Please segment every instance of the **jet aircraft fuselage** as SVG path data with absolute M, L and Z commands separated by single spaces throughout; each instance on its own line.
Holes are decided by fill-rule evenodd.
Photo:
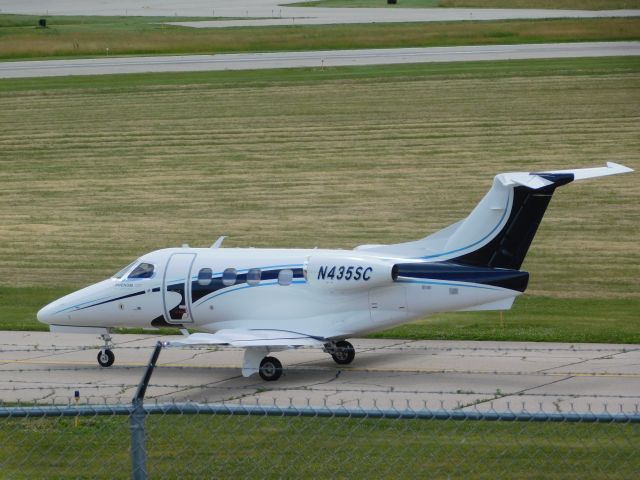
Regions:
M 459 265 L 454 263 L 417 261 L 413 259 L 383 257 L 358 251 L 284 249 L 196 248 L 183 247 L 158 250 L 145 255 L 113 277 L 57 300 L 40 311 L 39 318 L 54 330 L 65 331 L 64 326 L 113 328 L 118 327 L 151 327 L 174 326 L 214 332 L 223 329 L 269 329 L 303 332 L 309 336 L 325 338 L 346 338 L 382 329 L 436 312 L 460 310 L 486 304 L 508 308 L 515 297 L 525 290 L 528 277 L 526 272 Z

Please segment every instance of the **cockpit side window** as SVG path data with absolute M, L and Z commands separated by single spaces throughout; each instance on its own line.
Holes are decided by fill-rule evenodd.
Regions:
M 111 278 L 118 279 L 119 279 L 123 278 L 133 265 L 137 263 L 137 261 L 134 261 L 122 269 Z
M 128 279 L 141 279 L 152 278 L 154 271 L 154 265 L 147 263 L 141 263 L 129 274 Z

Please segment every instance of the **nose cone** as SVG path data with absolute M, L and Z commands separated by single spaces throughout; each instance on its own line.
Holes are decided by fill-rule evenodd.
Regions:
M 57 300 L 40 309 L 37 314 L 37 318 L 39 322 L 50 325 L 55 322 L 56 312 L 59 306 Z
M 84 288 L 80 290 L 73 292 L 50 303 L 39 310 L 37 314 L 37 318 L 39 322 L 49 325 L 53 325 L 57 327 L 66 326 L 95 326 L 97 321 L 99 323 L 104 319 L 100 315 L 95 313 L 95 309 L 90 309 L 89 307 L 101 305 L 107 303 L 114 295 L 112 288 L 114 282 L 109 279 Z

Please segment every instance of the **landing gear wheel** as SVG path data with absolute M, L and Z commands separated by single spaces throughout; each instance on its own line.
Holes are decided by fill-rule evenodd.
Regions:
M 266 381 L 274 381 L 280 378 L 282 374 L 282 364 L 277 358 L 268 356 L 264 357 L 260 364 L 259 370 L 259 374 L 262 379 Z
M 113 364 L 115 360 L 115 356 L 113 352 L 108 349 L 104 349 L 106 350 L 101 350 L 98 354 L 97 358 L 98 362 L 101 367 L 109 367 Z
M 354 360 L 355 356 L 355 349 L 351 343 L 346 341 L 340 341 L 336 342 L 334 351 L 331 355 L 334 361 L 338 364 L 344 365 L 349 364 Z

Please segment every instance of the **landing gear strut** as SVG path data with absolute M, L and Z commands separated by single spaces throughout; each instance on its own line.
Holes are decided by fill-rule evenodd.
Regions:
M 105 334 L 101 334 L 101 337 L 105 344 L 98 354 L 97 359 L 98 362 L 101 367 L 109 367 L 114 364 L 115 359 L 115 355 L 110 348 L 112 345 L 112 337 L 107 333 Z
M 333 342 L 325 345 L 324 351 L 330 354 L 335 362 L 341 365 L 345 365 L 349 364 L 354 360 L 355 356 L 355 349 L 351 343 L 347 341 L 341 340 L 343 341 Z

